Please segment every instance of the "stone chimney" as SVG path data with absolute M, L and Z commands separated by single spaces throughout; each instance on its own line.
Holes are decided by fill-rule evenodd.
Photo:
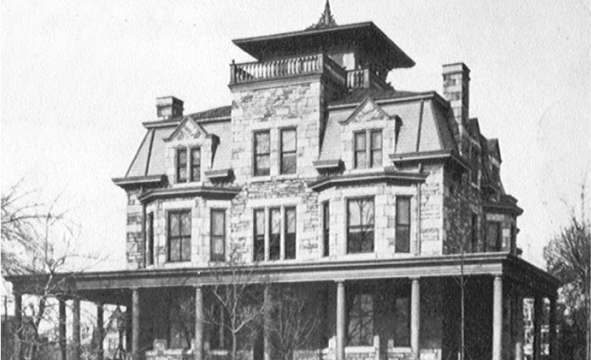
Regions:
M 183 101 L 172 96 L 168 96 L 164 97 L 158 97 L 156 106 L 157 108 L 157 115 L 159 118 L 164 120 L 183 116 Z
M 455 118 L 454 135 L 458 143 L 460 154 L 468 156 L 468 137 L 469 103 L 469 85 L 470 79 L 469 75 L 470 71 L 468 67 L 463 63 L 456 63 L 443 65 L 443 93 L 445 97 L 450 103 Z

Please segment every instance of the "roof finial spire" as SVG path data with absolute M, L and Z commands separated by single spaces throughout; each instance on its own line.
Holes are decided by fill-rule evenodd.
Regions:
M 312 25 L 305 30 L 315 30 L 333 27 L 337 26 L 336 22 L 331 11 L 330 6 L 329 0 L 326 0 L 324 12 L 321 15 L 319 21 L 315 24 Z

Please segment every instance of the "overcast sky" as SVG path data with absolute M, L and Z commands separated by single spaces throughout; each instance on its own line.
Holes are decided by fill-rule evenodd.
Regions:
M 111 183 L 111 178 L 123 176 L 144 134 L 143 121 L 156 120 L 155 97 L 173 95 L 185 101 L 186 114 L 230 103 L 229 64 L 233 58 L 238 62 L 252 60 L 231 43 L 231 39 L 300 30 L 316 22 L 323 9 L 325 0 L 274 1 L 149 1 L 3 0 L 1 6 L 1 178 L 3 190 L 23 178 L 25 189 L 40 189 L 47 200 L 61 194 L 60 203 L 82 228 L 80 247 L 109 253 L 123 265 L 125 246 L 125 192 Z M 338 24 L 373 21 L 418 64 L 412 69 L 393 71 L 388 78 L 396 89 L 442 92 L 441 65 L 463 61 L 471 69 L 470 116 L 479 118 L 482 132 L 489 138 L 499 138 L 503 162 L 501 174 L 507 192 L 515 196 L 525 211 L 519 220 L 518 242 L 526 258 L 542 266 L 542 247 L 567 221 L 570 209 L 577 204 L 580 184 L 590 169 L 590 9 L 588 0 L 499 1 L 331 0 L 331 6 Z

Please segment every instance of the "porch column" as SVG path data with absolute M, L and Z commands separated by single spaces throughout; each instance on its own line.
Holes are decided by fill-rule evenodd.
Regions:
M 72 311 L 73 315 L 72 330 L 73 354 L 73 360 L 81 360 L 81 347 L 80 334 L 81 330 L 80 317 L 80 299 L 76 297 L 73 301 L 73 306 Z
M 22 294 L 15 292 L 14 295 L 15 303 L 15 307 L 14 314 L 15 312 L 16 332 L 15 345 L 18 352 L 18 360 L 24 359 L 24 354 L 23 331 L 23 326 L 24 326 L 22 318 Z
M 414 359 L 420 359 L 420 282 L 418 278 L 412 279 L 411 296 L 411 328 L 410 341 L 412 357 Z
M 66 325 L 67 321 L 66 316 L 66 303 L 64 297 L 58 297 L 59 307 L 59 312 L 58 339 L 61 357 L 61 360 L 66 360 L 67 358 Z
M 534 300 L 534 316 L 533 327 L 534 335 L 532 348 L 533 352 L 533 360 L 540 360 L 541 336 L 542 305 L 543 298 L 537 295 Z
M 132 338 L 131 350 L 132 354 L 134 360 L 139 358 L 139 353 L 140 349 L 139 345 L 140 331 L 140 296 L 138 287 L 137 288 L 132 289 L 132 328 L 131 332 Z
M 265 285 L 264 290 L 264 315 L 263 332 L 264 354 L 264 360 L 271 360 L 271 342 L 270 344 L 271 339 L 270 335 L 269 326 L 271 319 L 271 296 L 270 289 L 269 285 Z
M 195 286 L 195 332 L 194 355 L 194 360 L 203 360 L 203 340 L 204 322 L 203 299 L 203 294 L 201 286 Z
M 344 281 L 337 281 L 337 290 L 336 299 L 337 303 L 336 310 L 337 308 L 336 321 L 336 351 L 335 356 L 336 360 L 345 360 L 345 313 L 346 309 L 345 302 L 345 290 Z
M 493 293 L 493 338 L 492 351 L 493 355 L 492 360 L 501 360 L 502 354 L 502 342 L 503 320 L 503 285 L 501 276 L 494 276 Z
M 103 360 L 104 358 L 104 350 L 103 346 L 104 334 L 104 307 L 102 303 L 101 303 L 97 305 L 97 325 L 98 333 L 97 356 L 97 360 Z
M 556 295 L 550 297 L 549 330 L 549 359 L 553 360 L 557 360 L 557 348 L 556 325 Z

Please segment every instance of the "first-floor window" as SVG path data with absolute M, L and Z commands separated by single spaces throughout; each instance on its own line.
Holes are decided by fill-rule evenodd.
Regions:
M 396 197 L 396 228 L 395 251 L 398 253 L 410 253 L 410 197 Z
M 366 253 L 374 251 L 374 202 L 373 198 L 364 198 L 362 199 L 349 199 L 347 205 L 347 228 L 348 232 L 347 241 L 347 253 Z
M 471 251 L 474 252 L 478 252 L 478 216 L 476 213 L 472 213 L 471 222 Z
M 219 209 L 211 209 L 211 253 L 210 255 L 211 261 L 225 261 L 225 210 Z
M 146 221 L 146 265 L 154 265 L 154 218 L 153 213 L 148 213 Z
M 214 304 L 212 307 L 211 322 L 212 326 L 210 336 L 210 345 L 211 349 L 218 350 L 226 350 L 230 348 L 231 340 L 231 335 L 228 326 L 229 321 L 228 316 L 226 312 L 224 307 L 218 304 Z
M 372 294 L 355 294 L 350 303 L 348 314 L 348 346 L 373 346 L 374 324 L 374 298 Z
M 500 222 L 490 221 L 487 224 L 487 251 L 499 251 L 502 249 L 501 224 Z
M 396 294 L 396 297 L 394 301 L 394 314 L 393 318 L 394 326 L 394 347 L 410 347 L 410 299 L 408 294 Z
M 168 212 L 168 261 L 172 262 L 187 261 L 191 259 L 191 210 L 177 210 Z
M 177 289 L 169 290 L 167 294 L 168 298 L 166 302 L 168 311 L 168 347 L 171 349 L 189 349 L 191 346 L 191 341 L 194 337 L 195 321 L 194 314 L 191 310 L 191 306 L 194 302 L 194 298 L 190 293 L 188 288 L 183 289 Z

